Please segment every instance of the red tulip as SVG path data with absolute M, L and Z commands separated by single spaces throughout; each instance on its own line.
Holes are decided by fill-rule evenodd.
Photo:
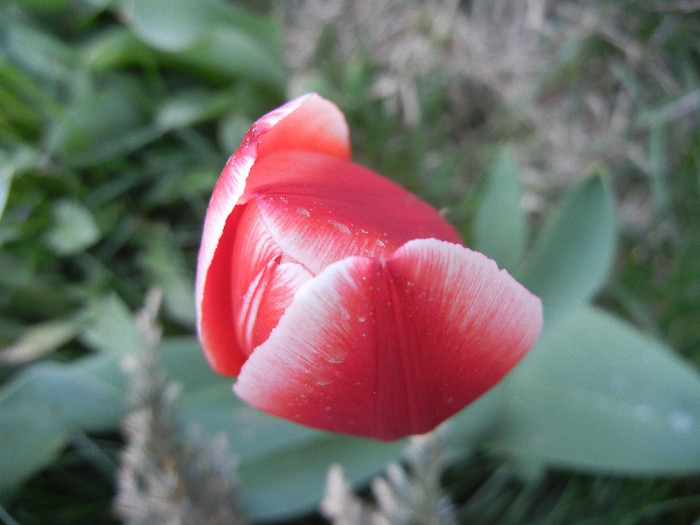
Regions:
M 349 132 L 343 115 L 336 106 L 313 93 L 296 99 L 256 121 L 227 163 L 214 190 L 205 221 L 198 263 L 196 294 L 199 335 L 210 364 L 217 372 L 238 377 L 233 390 L 246 402 L 265 411 L 311 427 L 386 440 L 427 432 L 484 393 L 506 375 L 533 345 L 542 327 L 541 302 L 490 259 L 463 246 L 458 233 L 436 210 L 396 184 L 350 160 Z

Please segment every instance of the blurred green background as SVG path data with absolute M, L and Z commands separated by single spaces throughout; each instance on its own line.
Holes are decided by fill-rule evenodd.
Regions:
M 586 205 L 613 197 L 616 248 L 590 285 L 593 302 L 662 341 L 698 371 L 700 351 L 700 4 L 684 1 L 572 1 L 305 0 L 287 2 L 151 0 L 6 0 L 0 4 L 0 209 L 0 390 L 1 431 L 22 428 L 21 434 L 0 433 L 0 446 L 22 451 L 3 475 L 0 520 L 12 524 L 111 523 L 116 470 L 123 439 L 113 422 L 124 416 L 121 358 L 139 345 L 132 318 L 152 286 L 163 289 L 162 325 L 166 339 L 190 341 L 194 330 L 193 279 L 201 226 L 211 190 L 224 164 L 253 120 L 297 94 L 315 90 L 337 103 L 349 118 L 356 160 L 399 182 L 445 212 L 470 244 L 484 250 L 517 275 L 520 257 L 573 191 L 583 209 L 555 239 L 611 222 Z M 700 477 L 685 473 L 592 473 L 560 466 L 528 481 L 501 456 L 478 451 L 460 456 L 445 472 L 444 485 L 465 522 L 476 523 L 696 523 L 700 510 Z M 488 243 L 495 223 L 516 224 L 521 215 L 529 220 L 500 235 L 508 247 Z M 586 201 L 594 173 L 604 173 L 603 199 Z M 525 263 L 520 272 L 534 284 L 553 276 Z M 540 241 L 529 261 L 549 258 L 545 241 Z M 488 217 L 484 203 L 513 211 Z M 567 251 L 561 239 L 548 243 Z M 503 438 L 499 449 L 514 452 Z M 299 522 L 320 519 L 308 513 Z

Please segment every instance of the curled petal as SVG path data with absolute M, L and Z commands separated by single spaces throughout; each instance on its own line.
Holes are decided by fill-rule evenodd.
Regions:
M 306 269 L 297 263 L 280 263 L 280 259 L 276 259 L 269 262 L 251 282 L 245 293 L 241 298 L 241 305 L 235 313 L 236 319 L 236 332 L 239 344 L 246 356 L 250 354 L 256 347 L 267 339 L 272 329 L 276 327 L 285 310 L 292 301 L 295 293 L 304 283 L 312 277 Z
M 236 231 L 235 227 L 241 214 L 239 210 L 235 210 L 229 218 L 219 239 L 216 255 L 210 262 L 205 273 L 200 264 L 197 272 L 196 304 L 197 314 L 197 329 L 208 361 L 214 370 L 222 374 L 236 376 L 247 355 L 238 344 L 232 329 L 234 317 L 231 295 L 232 284 L 231 282 L 232 254 Z M 200 248 L 200 262 L 201 264 L 202 252 Z
M 231 249 L 236 232 L 240 213 L 235 207 L 245 203 L 243 197 L 247 188 L 256 182 L 249 180 L 251 168 L 257 161 L 274 152 L 287 149 L 321 153 L 345 159 L 350 157 L 349 131 L 343 115 L 335 105 L 313 94 L 297 98 L 258 120 L 250 129 L 236 153 L 230 157 L 214 189 L 205 220 L 198 260 L 195 294 L 199 334 L 210 361 L 214 365 L 228 351 L 238 354 L 231 337 L 224 337 L 223 329 L 231 324 L 230 285 Z M 219 371 L 235 369 L 236 366 L 214 366 Z
M 219 285 L 206 296 L 209 300 L 210 312 L 202 321 L 210 342 L 214 341 L 220 344 L 209 344 L 207 356 L 213 368 L 222 374 L 236 376 L 241 366 L 253 349 L 266 339 L 302 284 L 313 276 L 302 266 L 293 262 L 283 262 L 284 255 L 271 237 L 260 216 L 255 201 L 237 209 L 235 223 L 237 227 L 235 236 L 228 228 L 222 240 L 230 257 L 218 256 L 210 268 L 209 286 Z
M 312 276 L 304 267 L 296 263 L 291 263 L 280 262 L 275 268 L 275 273 L 265 291 L 265 296 L 262 301 L 262 306 L 258 311 L 255 322 L 255 328 L 250 346 L 251 351 L 267 339 L 272 331 L 278 324 L 281 317 L 291 303 L 296 293 Z
M 244 365 L 234 389 L 242 399 L 263 410 L 313 427 L 388 440 L 428 431 L 478 397 L 503 377 L 523 356 L 534 343 L 541 328 L 541 303 L 487 257 L 458 245 L 433 239 L 410 241 L 385 262 L 365 257 L 351 257 L 333 264 L 303 286 L 267 340 L 255 350 Z

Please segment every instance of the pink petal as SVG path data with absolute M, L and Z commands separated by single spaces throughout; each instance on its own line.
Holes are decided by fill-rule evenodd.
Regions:
M 233 254 L 231 299 L 235 306 L 233 314 L 235 332 L 239 345 L 246 357 L 269 336 L 270 331 L 277 325 L 280 318 L 302 284 L 312 277 L 311 273 L 301 265 L 293 262 L 282 263 L 284 256 L 263 223 L 255 201 L 246 205 L 239 223 L 239 233 L 234 241 Z
M 312 276 L 302 265 L 282 261 L 283 255 L 266 229 L 254 202 L 237 208 L 220 242 L 221 254 L 214 259 L 205 285 L 212 288 L 204 294 L 207 315 L 203 316 L 201 321 L 202 333 L 208 336 L 205 345 L 207 357 L 211 365 L 217 372 L 232 376 L 238 375 L 240 368 L 254 348 L 264 341 L 275 326 L 296 292 Z M 233 234 L 233 224 L 238 234 Z
M 198 332 L 208 360 L 213 369 L 222 374 L 235 376 L 248 355 L 240 348 L 232 331 L 233 315 L 233 307 L 231 299 L 231 275 L 233 242 L 235 237 L 237 221 L 241 213 L 237 210 L 231 214 L 218 241 L 217 253 L 210 263 L 205 274 L 200 265 L 197 272 L 197 296 Z M 200 262 L 202 252 L 200 248 Z
M 243 367 L 234 388 L 242 399 L 263 410 L 313 427 L 388 440 L 428 431 L 488 390 L 518 362 L 537 339 L 542 323 L 540 301 L 484 256 L 455 244 L 430 239 L 409 242 L 384 263 L 367 257 L 351 257 L 333 264 L 301 288 L 267 341 L 255 350 Z
M 237 151 L 229 159 L 214 189 L 205 220 L 199 254 L 195 293 L 198 318 L 198 332 L 210 360 L 218 371 L 236 369 L 237 365 L 228 362 L 233 358 L 221 359 L 229 352 L 238 353 L 236 346 L 226 334 L 231 322 L 230 295 L 221 291 L 230 289 L 230 248 L 237 229 L 236 224 L 238 215 L 233 208 L 244 203 L 243 196 L 249 181 L 250 170 L 256 161 L 275 151 L 289 149 L 318 152 L 345 159 L 350 157 L 349 131 L 343 115 L 334 104 L 312 94 L 297 98 L 258 120 L 251 128 Z
M 484 255 L 461 246 L 429 240 L 418 240 L 407 243 L 386 263 L 396 298 L 403 308 L 397 319 L 406 323 L 398 331 L 409 341 L 415 341 L 416 346 L 411 365 L 427 388 L 428 395 L 416 400 L 415 411 L 419 419 L 427 420 L 431 417 L 445 419 L 490 389 L 512 369 L 534 344 L 542 328 L 542 309 L 540 300 Z
M 313 273 L 317 273 L 331 263 L 353 255 L 366 256 L 385 260 L 399 247 L 410 240 L 418 238 L 436 238 L 453 242 L 460 242 L 459 234 L 435 209 L 395 183 L 363 167 L 345 160 L 321 154 L 292 151 L 285 151 L 270 155 L 256 164 L 252 172 L 256 174 L 255 196 L 264 221 L 275 241 L 285 253 L 305 266 Z

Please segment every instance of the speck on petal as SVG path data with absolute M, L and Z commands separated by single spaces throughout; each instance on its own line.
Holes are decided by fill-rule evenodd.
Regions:
M 388 440 L 428 431 L 491 388 L 518 362 L 537 339 L 542 322 L 540 301 L 488 258 L 459 245 L 433 239 L 424 239 L 408 242 L 384 263 L 373 258 L 351 257 L 333 264 L 303 286 L 266 342 L 255 350 L 243 367 L 234 389 L 243 400 L 265 411 L 318 428 Z

